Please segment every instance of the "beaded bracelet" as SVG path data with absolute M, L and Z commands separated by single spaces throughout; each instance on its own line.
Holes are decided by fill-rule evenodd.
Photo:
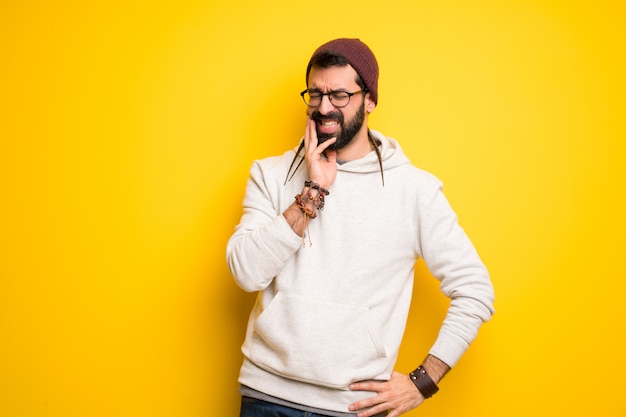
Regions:
M 329 195 L 330 193 L 327 189 L 323 188 L 318 184 L 310 180 L 306 180 L 304 184 L 305 184 L 306 187 L 309 187 L 318 190 L 326 195 Z
M 420 393 L 427 399 L 431 397 L 438 392 L 439 388 L 436 384 L 427 373 L 423 366 L 419 366 L 419 367 L 409 374 L 410 378 Z
M 311 200 L 318 210 L 323 210 L 325 202 L 325 197 L 331 193 L 328 190 L 322 187 L 318 184 L 309 180 L 305 180 L 304 186 L 310 188 L 307 193 L 309 200 Z M 314 196 L 311 190 L 317 190 L 317 194 Z

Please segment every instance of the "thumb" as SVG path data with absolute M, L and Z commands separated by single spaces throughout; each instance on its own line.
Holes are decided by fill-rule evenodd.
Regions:
M 328 162 L 329 163 L 335 164 L 337 159 L 337 152 L 336 150 L 332 150 L 328 149 L 330 150 L 326 150 L 325 154 Z

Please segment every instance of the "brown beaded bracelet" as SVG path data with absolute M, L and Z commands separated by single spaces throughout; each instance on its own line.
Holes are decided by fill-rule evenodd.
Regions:
M 310 180 L 306 180 L 304 184 L 305 184 L 306 187 L 309 187 L 317 190 L 325 194 L 325 195 L 329 195 L 330 194 L 329 190 L 326 189 L 322 187 L 317 183 L 314 182 Z
M 304 183 L 305 187 L 309 188 L 307 194 L 308 198 L 312 201 L 315 207 L 320 211 L 324 209 L 325 201 L 325 196 L 329 195 L 330 192 L 326 189 L 322 187 L 318 184 L 307 179 Z M 316 190 L 318 194 L 314 195 L 311 190 Z
M 421 364 L 419 367 L 409 374 L 411 380 L 423 396 L 427 399 L 431 397 L 438 392 L 439 388 L 436 384 L 431 378 Z
M 325 202 L 325 194 L 319 190 L 316 196 L 314 196 L 312 192 L 309 190 L 307 194 L 308 198 L 312 201 L 315 207 L 319 210 L 323 210 Z

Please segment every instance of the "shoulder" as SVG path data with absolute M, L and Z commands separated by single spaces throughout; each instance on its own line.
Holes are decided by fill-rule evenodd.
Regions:
M 292 163 L 293 163 L 293 169 L 295 169 L 300 159 L 300 157 L 296 155 L 296 149 L 291 149 L 280 155 L 271 156 L 254 160 L 252 164 L 251 171 L 252 174 L 273 175 L 281 174 L 286 175 Z
M 438 188 L 442 186 L 442 182 L 438 177 L 414 164 L 404 152 L 398 140 L 394 138 L 386 136 L 380 132 L 371 129 L 372 133 L 381 145 L 381 152 L 386 176 L 396 175 L 401 182 L 411 185 L 417 184 L 423 186 L 428 186 Z
M 434 188 L 443 188 L 443 183 L 437 176 L 432 173 L 411 164 L 408 164 L 406 168 L 410 178 L 417 184 Z

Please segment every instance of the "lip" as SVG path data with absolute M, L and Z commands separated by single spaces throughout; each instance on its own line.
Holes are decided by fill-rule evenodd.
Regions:
M 319 131 L 325 133 L 333 133 L 338 130 L 340 126 L 339 121 L 335 119 L 324 119 L 317 121 L 318 132 Z

